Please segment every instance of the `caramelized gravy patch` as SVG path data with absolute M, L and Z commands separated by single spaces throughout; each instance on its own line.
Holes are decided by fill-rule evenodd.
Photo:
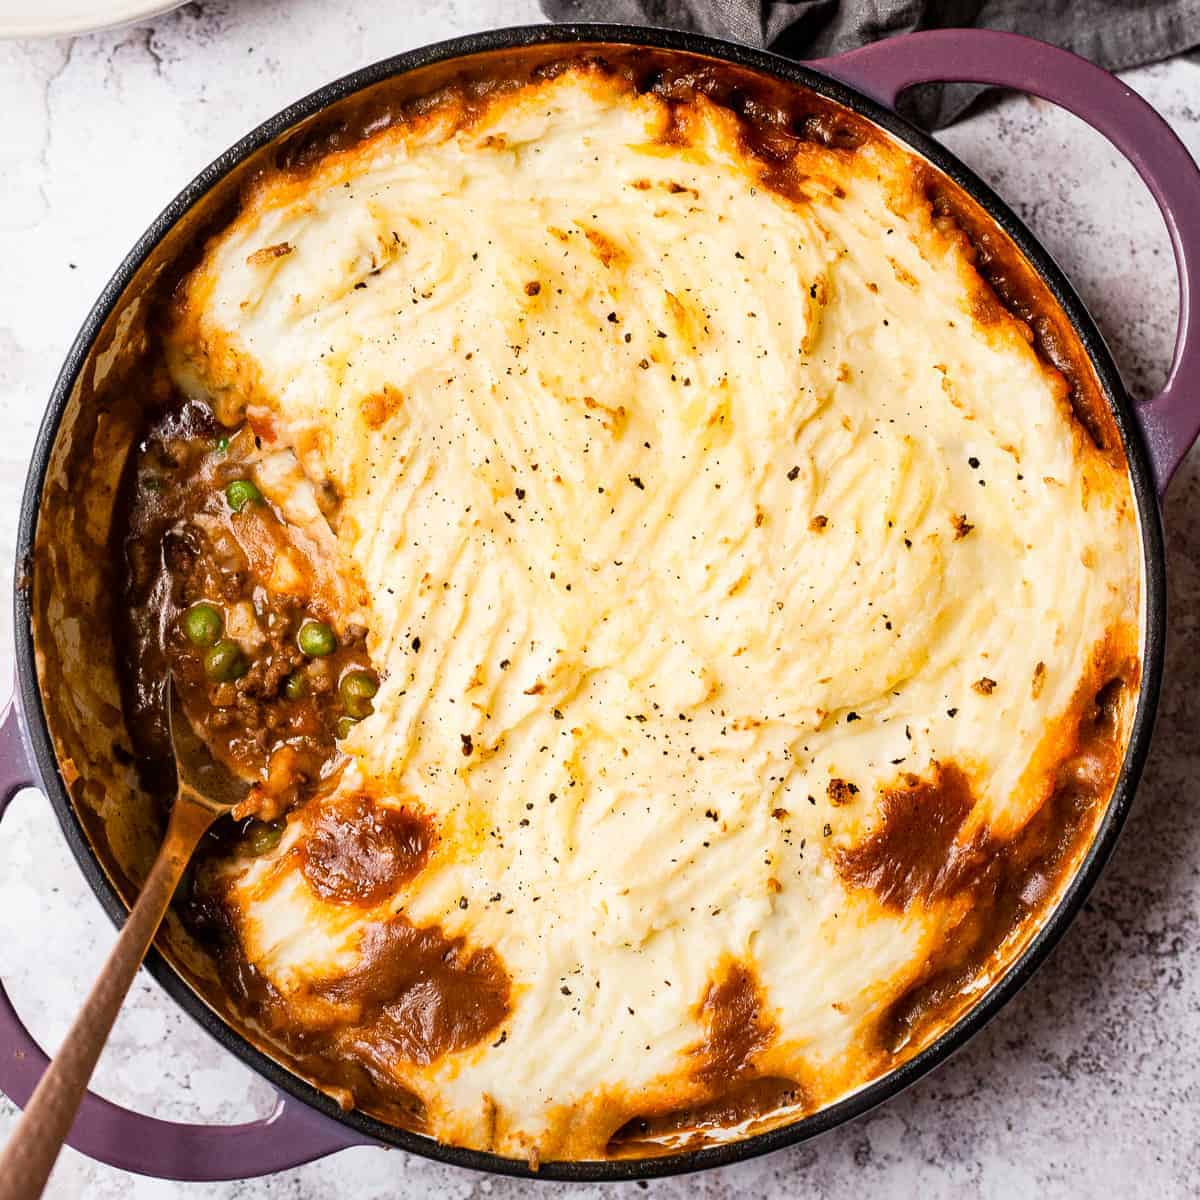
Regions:
M 339 903 L 369 905 L 384 899 L 421 870 L 427 859 L 432 837 L 432 824 L 428 818 L 406 810 L 377 806 L 367 794 L 333 797 L 313 813 L 304 811 L 309 833 L 297 850 L 303 874 L 311 890 L 323 899 Z
M 352 1007 L 358 1016 L 339 1044 L 343 1052 L 384 1064 L 398 1060 L 426 1066 L 443 1055 L 470 1047 L 493 1031 L 509 1012 L 510 980 L 497 954 L 490 948 L 468 949 L 463 938 L 449 938 L 436 926 L 416 927 L 401 915 L 368 927 L 361 938 L 359 964 L 346 974 L 313 986 L 315 995 Z
M 975 847 L 958 845 L 958 835 L 975 802 L 969 779 L 959 767 L 934 763 L 930 780 L 907 773 L 898 786 L 882 789 L 879 805 L 879 825 L 860 845 L 838 852 L 834 863 L 846 884 L 873 890 L 884 905 L 901 911 L 917 899 L 928 901 L 951 892 L 963 883 L 976 859 Z
M 699 1015 L 706 1028 L 705 1040 L 692 1052 L 698 1061 L 695 1077 L 710 1086 L 723 1084 L 752 1070 L 755 1056 L 768 1047 L 776 1032 L 774 1023 L 764 1011 L 763 997 L 752 968 L 742 963 L 733 963 L 720 979 L 710 984 L 700 1007 Z
M 1090 838 L 1120 770 L 1124 749 L 1119 735 L 1124 727 L 1123 708 L 1133 703 L 1141 672 L 1138 660 L 1125 644 L 1137 645 L 1131 630 L 1126 638 L 1114 630 L 1101 649 L 1092 672 L 1063 723 L 1060 761 L 1050 796 L 1014 838 L 1002 843 L 989 838 L 974 849 L 972 875 L 959 874 L 959 883 L 971 889 L 972 902 L 961 921 L 930 956 L 918 978 L 883 1012 L 876 1033 L 887 1055 L 908 1054 L 930 1040 L 972 1002 L 977 991 L 967 988 L 1002 951 L 1004 962 L 1037 930 L 1037 917 L 1057 895 L 1064 878 Z
M 188 928 L 210 946 L 225 992 L 234 1002 L 240 1018 L 270 1033 L 269 1053 L 283 1057 L 288 1067 L 310 1080 L 318 1088 L 335 1098 L 344 1110 L 361 1107 L 396 1126 L 416 1132 L 427 1132 L 427 1116 L 422 1100 L 391 1075 L 378 1070 L 375 1064 L 331 1050 L 333 1039 L 327 1031 L 309 1031 L 291 1018 L 287 1002 L 265 975 L 246 959 L 236 932 L 233 916 L 218 892 L 194 890 L 182 907 L 181 914 Z
M 605 1150 L 612 1156 L 643 1156 L 694 1148 L 712 1140 L 712 1135 L 741 1124 L 767 1117 L 781 1109 L 789 1109 L 805 1104 L 804 1091 L 795 1081 L 775 1076 L 763 1076 L 738 1080 L 712 1101 L 652 1116 L 632 1117 L 612 1135 Z M 685 1135 L 681 1146 L 678 1135 Z
M 691 1074 L 701 1093 L 689 1103 L 629 1117 L 609 1138 L 606 1152 L 614 1155 L 659 1154 L 680 1149 L 680 1135 L 688 1148 L 707 1143 L 714 1132 L 771 1115 L 778 1110 L 807 1103 L 802 1086 L 792 1079 L 758 1073 L 757 1058 L 772 1045 L 777 1033 L 775 1022 L 765 1011 L 765 999 L 752 967 L 742 962 L 729 963 L 721 976 L 710 982 L 697 1013 L 705 1028 L 705 1037 L 690 1053 L 696 1063 Z

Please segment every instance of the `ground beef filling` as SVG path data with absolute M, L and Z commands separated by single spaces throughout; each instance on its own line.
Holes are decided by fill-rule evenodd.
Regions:
M 127 693 L 148 761 L 171 759 L 165 719 L 166 679 L 172 676 L 193 723 L 219 758 L 254 786 L 234 818 L 253 818 L 271 828 L 246 827 L 244 833 L 265 848 L 281 831 L 280 817 L 309 798 L 340 764 L 337 741 L 368 713 L 379 680 L 370 666 L 363 627 L 341 621 L 322 591 L 322 575 L 311 540 L 290 526 L 254 480 L 261 443 L 248 426 L 225 431 L 205 406 L 192 403 L 175 406 L 152 427 L 139 449 L 130 484 L 128 535 L 126 541 Z

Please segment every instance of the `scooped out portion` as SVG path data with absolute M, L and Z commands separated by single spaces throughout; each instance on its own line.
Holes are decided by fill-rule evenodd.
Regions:
M 372 710 L 379 679 L 367 656 L 364 626 L 354 619 L 354 589 L 337 573 L 334 536 L 314 490 L 289 450 L 266 450 L 248 424 L 225 432 L 207 408 L 192 402 L 173 409 L 149 431 L 137 461 L 127 538 L 127 614 L 139 664 L 134 702 L 161 748 L 165 748 L 163 691 L 168 670 L 180 689 L 187 713 L 227 765 L 256 782 L 235 816 L 273 822 L 314 793 L 336 761 L 335 741 Z
M 983 273 L 996 260 L 924 165 L 856 117 L 801 123 L 707 86 L 704 73 L 640 79 L 634 70 L 583 60 L 492 90 L 453 87 L 390 122 L 262 175 L 179 288 L 165 322 L 164 412 L 145 438 L 132 487 L 127 544 L 131 711 L 160 742 L 162 681 L 174 670 L 190 716 L 255 787 L 234 829 L 201 864 L 187 912 L 216 953 L 235 1004 L 289 1063 L 341 1099 L 452 1144 L 538 1161 L 654 1154 L 755 1132 L 831 1104 L 904 1061 L 960 1016 L 1028 943 L 1090 842 L 1122 763 L 1141 667 L 1141 566 L 1136 516 L 1119 440 L 1083 398 L 1087 381 L 1047 342 L 1046 321 Z

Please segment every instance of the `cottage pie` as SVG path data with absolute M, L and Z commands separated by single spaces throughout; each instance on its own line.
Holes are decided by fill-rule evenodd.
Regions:
M 223 757 L 257 782 L 232 831 L 202 861 L 188 902 L 194 926 L 212 939 L 234 1001 L 281 1057 L 342 1101 L 454 1144 L 536 1161 L 650 1153 L 757 1130 L 834 1102 L 904 1060 L 952 1022 L 1026 944 L 1087 846 L 1120 767 L 1139 671 L 1141 604 L 1138 528 L 1120 442 L 1090 429 L 1042 336 L 983 277 L 980 249 L 934 192 L 931 170 L 881 132 L 810 137 L 691 89 L 642 87 L 600 62 L 583 62 L 466 100 L 454 91 L 293 168 L 265 171 L 177 289 L 164 322 L 158 412 L 137 457 L 125 540 L 133 705 L 151 732 L 172 670 L 191 716 Z

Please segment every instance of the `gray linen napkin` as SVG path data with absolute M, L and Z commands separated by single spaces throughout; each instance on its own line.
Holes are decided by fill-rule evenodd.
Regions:
M 974 26 L 1028 34 L 1070 49 L 1109 69 L 1119 69 L 1165 58 L 1200 44 L 1200 0 L 541 0 L 542 9 L 551 20 L 589 20 L 645 24 L 700 32 L 739 41 L 797 59 L 825 57 L 874 40 L 917 29 Z M 914 89 L 901 104 L 907 116 L 932 129 L 957 120 L 985 88 L 955 83 Z

